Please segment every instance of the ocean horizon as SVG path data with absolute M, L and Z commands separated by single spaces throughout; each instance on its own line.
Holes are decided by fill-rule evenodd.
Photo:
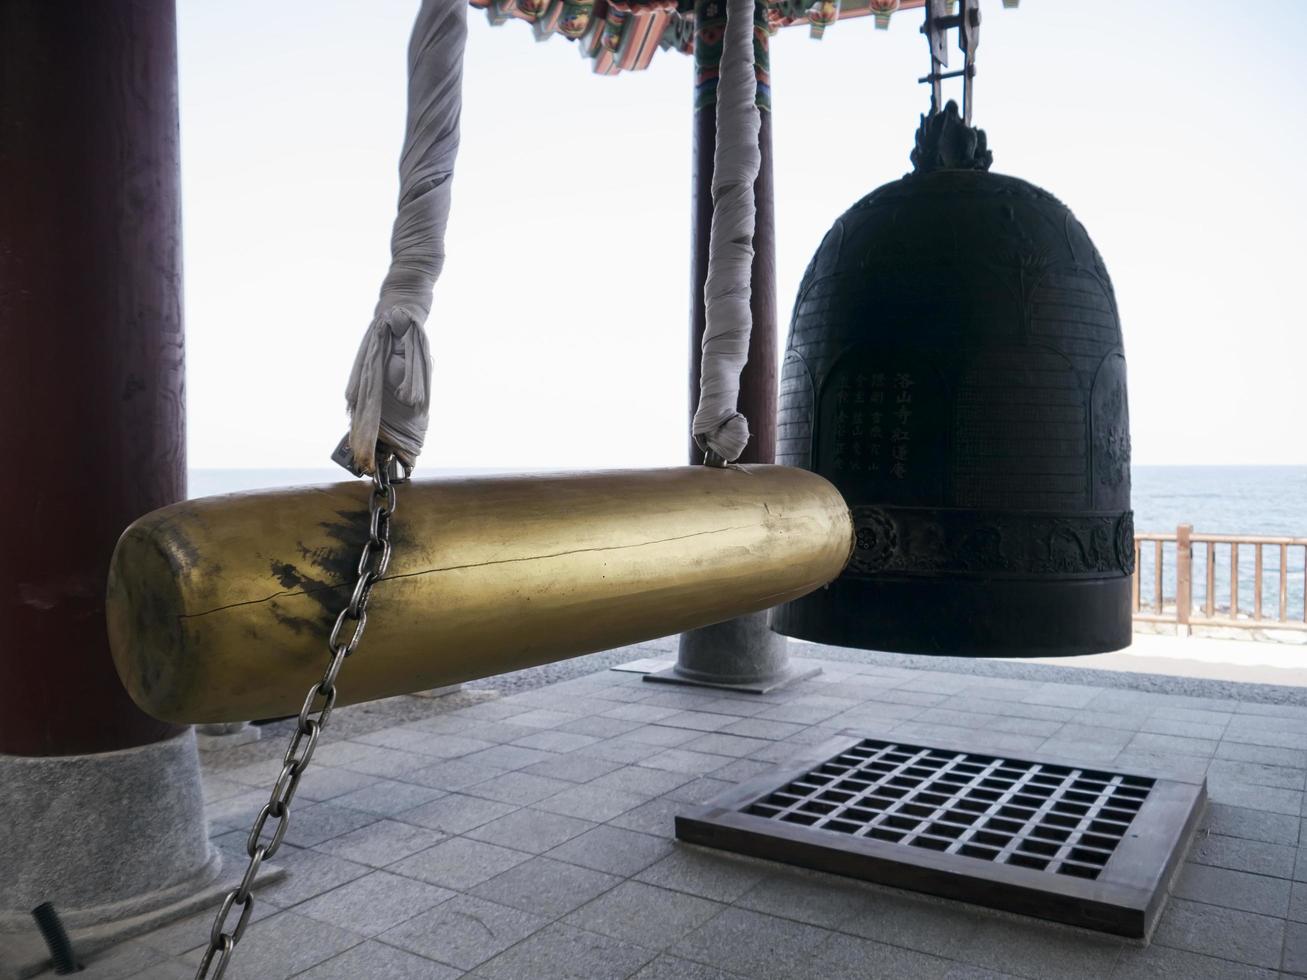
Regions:
M 1132 503 L 1138 532 L 1172 532 L 1183 522 L 1204 533 L 1307 536 L 1307 465 L 1259 466 L 1183 465 L 1137 465 L 1132 468 Z M 189 469 L 189 498 L 265 488 L 339 482 L 350 478 L 342 469 L 331 467 L 299 468 L 195 468 Z M 519 472 L 547 472 L 550 468 L 536 467 L 525 470 L 509 468 L 422 468 L 418 476 L 444 477 Z
M 1307 466 L 1192 466 L 1135 465 L 1132 469 L 1132 502 L 1137 533 L 1173 533 L 1181 523 L 1191 524 L 1197 533 L 1307 537 Z M 337 467 L 291 469 L 228 469 L 194 468 L 189 471 L 190 498 L 274 487 L 341 482 L 349 477 Z M 1289 618 L 1303 619 L 1307 570 L 1300 558 L 1303 552 L 1293 548 L 1286 572 Z M 1265 549 L 1264 609 L 1275 610 L 1278 597 L 1279 548 Z M 1218 609 L 1227 607 L 1229 599 L 1229 548 L 1217 547 L 1214 592 Z M 1252 548 L 1241 548 L 1240 605 L 1245 611 L 1253 607 Z M 422 468 L 418 478 L 495 474 L 530 471 L 506 468 Z M 1141 562 L 1140 591 L 1147 604 L 1154 591 L 1152 550 L 1145 549 Z M 1168 602 L 1175 592 L 1174 550 L 1167 548 L 1163 578 Z M 1194 602 L 1205 602 L 1205 576 L 1195 573 Z M 1194 567 L 1201 568 L 1206 556 L 1201 546 L 1195 546 Z M 534 472 L 548 472 L 542 466 Z

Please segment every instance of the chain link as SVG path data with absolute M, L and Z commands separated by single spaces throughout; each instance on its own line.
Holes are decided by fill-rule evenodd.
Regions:
M 200 962 L 195 980 L 207 980 L 213 967 L 212 980 L 221 980 L 248 924 L 255 902 L 252 890 L 261 864 L 276 854 L 288 830 L 291 802 L 337 700 L 336 680 L 344 662 L 358 646 L 367 624 L 366 610 L 374 584 L 383 577 L 391 559 L 390 522 L 396 507 L 397 497 L 391 471 L 393 457 L 378 459 L 369 504 L 369 535 L 357 567 L 357 577 L 349 601 L 336 618 L 327 642 L 332 657 L 321 679 L 310 688 L 298 716 L 296 728 L 283 758 L 283 766 L 266 804 L 260 809 L 247 839 L 248 866 L 238 887 L 226 895 L 211 928 L 208 946 Z M 236 924 L 229 930 L 226 920 L 236 911 Z

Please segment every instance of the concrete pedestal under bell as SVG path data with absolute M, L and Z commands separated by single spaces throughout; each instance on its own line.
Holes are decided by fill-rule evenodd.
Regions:
M 49 955 L 31 916 L 32 908 L 49 900 L 69 931 L 79 958 L 217 903 L 238 882 L 244 867 L 224 871 L 221 856 L 208 839 L 195 735 L 189 729 L 170 739 L 125 750 L 85 755 L 35 757 L 0 755 L 0 780 L 4 803 L 0 837 L 0 979 L 30 977 L 49 967 Z M 259 875 L 260 884 L 277 880 L 284 872 L 266 864 Z
M 649 682 L 683 684 L 757 693 L 766 693 L 819 674 L 820 668 L 791 662 L 787 648 L 787 639 L 768 628 L 767 612 L 759 612 L 679 635 L 678 662 L 671 668 L 646 675 L 644 679 Z

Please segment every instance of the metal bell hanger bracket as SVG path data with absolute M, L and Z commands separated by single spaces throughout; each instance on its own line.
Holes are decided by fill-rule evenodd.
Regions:
M 945 79 L 959 77 L 963 78 L 963 123 L 969 126 L 972 119 L 973 97 L 973 81 L 975 74 L 975 54 L 979 41 L 980 13 L 978 0 L 960 0 L 960 10 L 955 13 L 949 12 L 959 0 L 927 0 L 925 7 L 926 17 L 921 30 L 927 38 L 931 54 L 931 72 L 918 81 L 931 84 L 931 114 L 938 112 L 942 105 L 941 82 Z M 948 65 L 948 31 L 958 29 L 958 46 L 964 54 L 964 66 L 958 70 L 945 71 Z

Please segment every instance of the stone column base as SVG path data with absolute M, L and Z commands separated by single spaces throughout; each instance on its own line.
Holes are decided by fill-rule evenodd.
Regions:
M 172 739 L 131 749 L 91 755 L 34 757 L 0 755 L 0 929 L 0 977 L 29 977 L 49 966 L 49 957 L 30 913 L 39 903 L 50 901 L 71 934 L 77 954 L 81 957 L 190 913 L 216 901 L 239 881 L 243 867 L 223 876 L 221 856 L 208 840 L 195 735 L 190 729 Z M 265 867 L 259 881 L 274 880 L 279 874 Z
M 684 684 L 753 693 L 767 693 L 820 674 L 820 667 L 792 663 L 788 655 L 786 638 L 770 631 L 765 610 L 680 635 L 677 663 L 670 669 L 644 675 L 649 682 Z

